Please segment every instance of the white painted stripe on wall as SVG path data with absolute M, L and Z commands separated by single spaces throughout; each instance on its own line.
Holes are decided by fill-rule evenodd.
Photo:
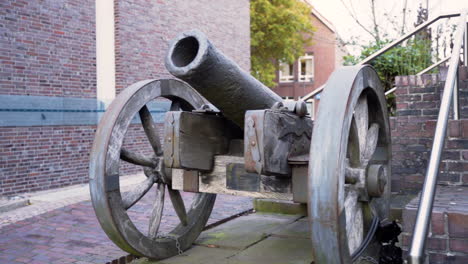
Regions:
M 114 0 L 96 0 L 96 54 L 97 100 L 105 103 L 106 107 L 115 97 L 116 92 L 115 89 L 115 23 Z

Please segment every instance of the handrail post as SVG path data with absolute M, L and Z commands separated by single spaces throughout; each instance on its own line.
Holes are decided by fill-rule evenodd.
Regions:
M 428 167 L 421 195 L 410 248 L 408 258 L 408 262 L 412 264 L 419 264 L 423 263 L 425 257 L 424 255 L 425 245 L 429 227 L 436 188 L 437 178 L 439 171 L 440 161 L 446 133 L 451 101 L 455 82 L 457 75 L 460 57 L 460 52 L 464 30 L 464 26 L 466 23 L 467 9 L 460 14 L 460 21 L 457 27 L 457 31 L 455 35 L 455 43 L 452 52 L 442 97 L 440 110 L 437 121 L 432 149 Z
M 464 66 L 468 66 L 468 22 L 466 23 L 465 24 L 465 31 L 464 29 L 465 34 L 463 39 L 464 39 L 464 57 Z
M 459 120 L 459 91 L 458 87 L 459 82 L 458 77 L 458 66 L 457 64 L 457 69 L 454 86 L 453 97 L 453 119 L 455 120 Z

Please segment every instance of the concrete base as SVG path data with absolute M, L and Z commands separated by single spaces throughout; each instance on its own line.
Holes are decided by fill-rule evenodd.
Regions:
M 311 235 L 307 218 L 299 215 L 269 214 L 256 213 L 251 215 L 243 216 L 209 230 L 203 232 L 192 247 L 181 255 L 159 261 L 152 261 L 145 258 L 135 260 L 130 264 L 183 264 L 187 263 L 194 264 L 308 264 L 313 263 L 312 248 L 310 237 Z M 367 264 L 376 263 L 361 259 L 354 264 Z
M 308 264 L 313 261 L 307 219 L 299 215 L 295 215 L 261 214 L 257 213 L 251 215 L 243 216 L 202 233 L 195 243 L 193 247 L 182 254 L 162 261 L 153 261 L 143 258 L 130 262 L 134 264 L 180 264 L 184 263 L 199 264 L 286 264 Z
M 307 204 L 295 203 L 291 201 L 278 200 L 268 199 L 256 199 L 253 201 L 254 205 L 254 210 L 258 212 L 264 213 L 285 214 L 298 215 L 307 216 Z

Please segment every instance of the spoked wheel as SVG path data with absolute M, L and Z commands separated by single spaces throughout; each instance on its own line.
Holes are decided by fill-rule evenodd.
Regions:
M 376 72 L 369 66 L 354 66 L 337 69 L 329 79 L 323 92 L 312 137 L 309 168 L 309 205 L 312 243 L 315 263 L 351 263 L 353 258 L 361 249 L 361 245 L 369 232 L 374 232 L 379 220 L 383 220 L 388 217 L 389 209 L 391 144 L 390 131 L 385 96 Z M 378 261 L 375 246 L 377 241 L 373 240 L 364 255 Z
M 164 97 L 172 101 L 171 110 L 191 110 L 195 108 L 199 108 L 207 102 L 189 86 L 181 81 L 168 79 L 166 80 L 149 80 L 136 83 L 126 89 L 115 99 L 106 112 L 98 126 L 91 154 L 90 169 L 90 185 L 92 202 L 98 219 L 102 227 L 111 240 L 122 249 L 132 254 L 157 259 L 163 259 L 174 255 L 188 248 L 201 232 L 209 218 L 217 195 L 211 194 L 196 194 L 191 205 L 187 211 L 179 191 L 171 189 L 171 169 L 164 169 L 163 153 L 157 130 L 146 104 L 157 97 Z M 154 155 L 146 156 L 122 148 L 125 134 L 131 122 L 135 116 L 139 116 L 145 133 L 151 145 Z M 155 184 L 157 191 L 151 214 L 148 230 L 146 234 L 141 233 L 130 219 L 127 210 L 137 202 L 150 190 Z M 146 180 L 129 192 L 121 193 L 119 182 L 119 167 L 120 159 L 143 167 L 146 176 Z M 172 231 L 165 235 L 158 233 L 163 211 L 166 190 L 180 222 Z

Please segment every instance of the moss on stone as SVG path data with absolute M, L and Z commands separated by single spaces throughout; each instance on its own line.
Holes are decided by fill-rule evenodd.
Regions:
M 253 203 L 254 203 L 254 208 L 257 212 L 266 213 L 286 214 L 301 215 L 307 215 L 307 208 L 306 204 L 295 203 L 287 201 L 276 200 L 266 199 L 255 199 Z

